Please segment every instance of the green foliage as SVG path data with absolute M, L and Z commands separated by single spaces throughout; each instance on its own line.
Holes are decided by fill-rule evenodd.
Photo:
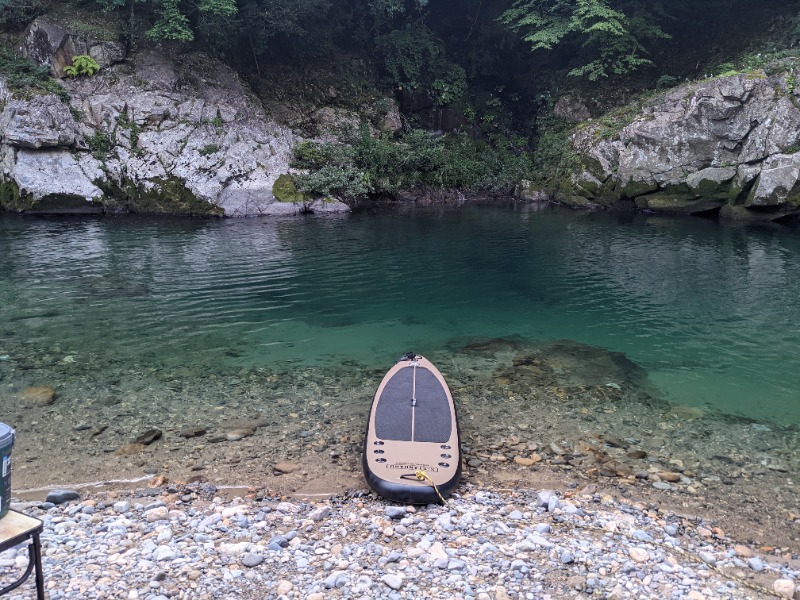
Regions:
M 186 43 L 194 41 L 201 30 L 212 31 L 216 29 L 223 35 L 232 33 L 223 26 L 227 22 L 232 23 L 238 11 L 237 0 L 193 0 L 189 2 L 181 0 L 96 0 L 104 12 L 119 11 L 121 17 L 126 20 L 127 33 L 130 38 L 145 29 L 144 36 L 149 42 L 175 42 Z
M 297 176 L 299 188 L 308 193 L 324 196 L 329 196 L 333 195 L 351 198 L 360 198 L 367 197 L 375 191 L 367 173 L 352 165 L 327 165 L 309 174 Z
M 84 76 L 92 76 L 101 68 L 94 58 L 88 55 L 72 56 L 72 65 L 65 67 L 65 74 L 70 77 Z
M 198 151 L 201 156 L 208 156 L 216 153 L 220 151 L 220 146 L 214 143 L 210 143 L 205 145 L 201 148 Z
M 442 49 L 429 30 L 423 27 L 409 23 L 404 28 L 392 31 L 382 40 L 382 48 L 384 56 L 386 70 L 394 84 L 403 87 L 418 88 L 425 79 L 429 79 L 433 66 L 441 56 Z
M 86 138 L 85 140 L 91 153 L 96 159 L 101 160 L 107 157 L 113 146 L 112 139 L 104 132 L 98 131 L 91 136 Z
M 163 41 L 190 42 L 194 40 L 194 32 L 192 31 L 188 17 L 179 10 L 179 0 L 160 0 L 158 10 L 159 17 L 155 23 L 146 33 L 146 37 L 152 41 Z
M 798 81 L 796 72 L 792 69 L 787 75 L 785 80 L 786 82 L 786 91 L 790 94 L 794 93 L 797 88 L 797 83 Z
M 512 7 L 501 14 L 500 21 L 515 32 L 520 32 L 524 40 L 531 44 L 532 50 L 550 50 L 570 44 L 580 45 L 583 63 L 571 69 L 569 75 L 595 80 L 612 75 L 624 75 L 652 61 L 644 57 L 646 51 L 641 41 L 669 37 L 656 23 L 645 2 L 601 0 L 516 0 Z
M 475 140 L 466 135 L 434 136 L 422 130 L 413 130 L 398 140 L 387 137 L 372 137 L 365 128 L 347 144 L 317 144 L 305 142 L 295 147 L 295 167 L 310 169 L 310 173 L 296 177 L 298 188 L 313 194 L 358 197 L 389 194 L 426 186 L 451 189 L 455 188 L 478 192 L 507 192 L 521 179 L 527 176 L 531 166 L 527 154 L 523 152 L 524 142 L 518 139 Z
M 330 27 L 328 16 L 332 6 L 332 0 L 240 0 L 240 6 L 238 26 L 234 34 L 240 45 L 257 58 L 267 58 L 272 49 L 290 49 L 300 56 L 310 49 L 318 47 L 326 32 Z
M 579 164 L 579 159 L 571 144 L 570 136 L 574 128 L 573 124 L 552 114 L 540 119 L 538 123 L 539 129 L 536 144 L 532 155 L 533 169 L 532 167 L 533 180 L 546 191 L 555 192 L 575 170 Z
M 232 17 L 237 14 L 238 9 L 236 0 L 200 0 L 198 6 L 198 11 L 202 13 L 224 17 Z
M 673 76 L 664 74 L 659 77 L 656 82 L 655 87 L 658 89 L 667 89 L 677 84 L 677 78 Z
M 461 67 L 457 65 L 452 65 L 449 69 L 444 72 L 442 77 L 438 78 L 433 82 L 432 86 L 437 104 L 442 105 L 448 105 L 463 100 L 466 94 L 467 88 L 467 78 L 465 70 Z
M 126 5 L 128 0 L 96 0 L 97 4 L 101 5 L 101 10 L 108 12 L 124 7 Z
M 119 127 L 129 130 L 129 132 L 131 149 L 134 154 L 138 154 L 140 151 L 138 143 L 139 141 L 139 136 L 141 132 L 141 128 L 135 121 L 130 119 L 127 113 L 122 113 L 116 118 L 116 122 Z
M 320 144 L 305 140 L 293 146 L 293 151 L 294 159 L 292 165 L 293 167 L 303 169 L 319 169 L 329 163 L 334 162 L 337 151 L 335 151 L 336 146 L 329 144 Z
M 62 102 L 69 103 L 69 94 L 59 83 L 50 76 L 47 68 L 37 65 L 28 59 L 21 56 L 15 51 L 9 48 L 0 46 L 0 72 L 5 75 L 9 89 L 13 94 L 28 95 L 56 94 Z

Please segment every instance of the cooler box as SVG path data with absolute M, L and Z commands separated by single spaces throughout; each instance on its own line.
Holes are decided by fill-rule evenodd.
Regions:
M 15 438 L 15 430 L 3 423 L 0 423 L 0 518 L 4 517 L 7 513 L 10 507 L 11 493 L 11 453 Z

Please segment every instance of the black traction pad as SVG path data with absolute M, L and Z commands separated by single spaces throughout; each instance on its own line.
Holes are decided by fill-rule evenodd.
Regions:
M 399 370 L 385 385 L 377 404 L 375 415 L 375 434 L 379 439 L 405 441 L 412 441 L 412 417 L 414 420 L 413 441 L 443 443 L 449 440 L 452 429 L 452 416 L 447 394 L 440 382 L 430 370 L 420 367 L 406 367 Z M 416 372 L 416 404 L 415 411 L 413 404 L 415 370 Z

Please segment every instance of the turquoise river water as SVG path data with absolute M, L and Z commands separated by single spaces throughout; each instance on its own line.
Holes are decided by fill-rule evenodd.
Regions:
M 384 369 L 409 348 L 435 359 L 472 340 L 506 338 L 536 342 L 567 339 L 621 353 L 643 368 L 654 388 L 670 402 L 785 424 L 800 423 L 800 237 L 797 230 L 726 225 L 700 219 L 573 212 L 529 206 L 377 209 L 344 216 L 231 220 L 192 220 L 131 217 L 75 218 L 0 216 L 0 360 L 11 360 L 19 343 L 47 354 L 56 346 L 73 361 L 97 355 L 108 361 L 178 367 L 185 364 L 214 371 L 234 367 L 359 365 Z

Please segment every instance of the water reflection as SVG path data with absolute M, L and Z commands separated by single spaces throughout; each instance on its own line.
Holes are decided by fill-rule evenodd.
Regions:
M 564 211 L 528 206 L 378 210 L 328 218 L 205 221 L 135 218 L 68 219 L 0 217 L 0 304 L 0 329 L 14 334 L 2 349 L 45 354 L 55 343 L 86 360 L 158 365 L 201 364 L 211 372 L 271 365 L 334 365 L 351 360 L 370 369 L 413 347 L 434 355 L 475 338 L 513 338 L 537 341 L 568 339 L 622 353 L 646 370 L 652 382 L 672 402 L 787 422 L 800 422 L 796 391 L 800 386 L 799 330 L 793 317 L 800 307 L 800 246 L 796 237 L 777 228 L 757 229 L 722 225 L 698 219 Z

